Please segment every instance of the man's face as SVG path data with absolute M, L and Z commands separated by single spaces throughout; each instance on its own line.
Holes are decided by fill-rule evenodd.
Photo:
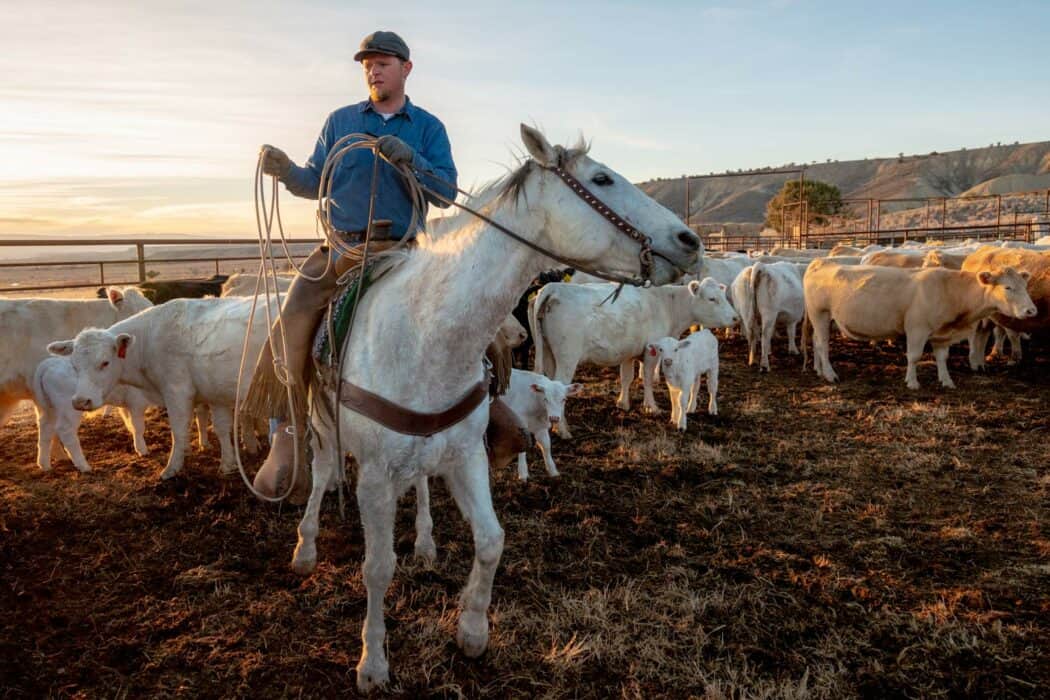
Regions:
M 361 61 L 372 102 L 383 102 L 404 92 L 405 81 L 411 70 L 412 63 L 393 56 L 382 54 L 367 54 Z

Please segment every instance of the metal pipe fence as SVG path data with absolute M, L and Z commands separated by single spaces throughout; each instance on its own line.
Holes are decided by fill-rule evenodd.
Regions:
M 221 263 L 259 261 L 259 254 L 237 255 L 203 254 L 192 257 L 172 257 L 154 258 L 146 256 L 146 248 L 160 246 L 192 246 L 196 247 L 235 246 L 250 246 L 258 251 L 258 239 L 252 238 L 161 238 L 139 239 L 134 238 L 92 239 L 69 238 L 61 239 L 39 239 L 21 238 L 17 239 L 0 240 L 0 293 L 18 293 L 22 292 L 85 288 L 108 285 L 135 285 L 154 279 L 165 280 L 159 269 L 148 269 L 163 265 L 213 263 L 215 274 L 219 274 Z M 135 257 L 126 258 L 5 261 L 3 251 L 8 248 L 63 248 L 70 249 L 100 246 L 117 246 L 134 247 Z M 97 267 L 97 278 L 84 282 L 71 279 L 44 284 L 13 282 L 8 270 L 25 272 L 80 268 Z M 106 280 L 106 266 L 121 268 L 135 267 L 134 279 Z M 314 247 L 320 243 L 320 239 L 296 238 L 287 240 L 290 250 L 304 255 L 308 250 L 304 246 Z M 275 244 L 273 253 L 278 257 L 284 257 L 283 247 Z M 22 278 L 27 281 L 33 277 L 25 273 Z
M 897 245 L 906 241 L 959 241 L 970 239 L 979 241 L 1000 240 L 1010 240 L 1032 243 L 1044 234 L 1043 229 L 1047 225 L 1036 222 L 1018 222 L 943 227 L 911 227 L 887 229 L 871 229 L 856 231 L 808 231 L 798 235 L 783 234 L 773 237 L 754 234 L 726 234 L 698 232 L 707 250 L 714 252 L 756 250 L 777 247 L 812 248 L 830 248 L 839 243 L 863 246 L 868 244 Z

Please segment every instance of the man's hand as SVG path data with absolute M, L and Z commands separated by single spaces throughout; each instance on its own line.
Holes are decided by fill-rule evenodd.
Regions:
M 396 166 L 401 165 L 410 165 L 414 159 L 415 151 L 406 143 L 398 137 L 391 135 L 381 136 L 378 140 L 378 148 L 381 154 L 392 164 Z
M 275 175 L 282 181 L 290 171 L 292 163 L 288 156 L 281 150 L 272 146 L 264 144 L 261 148 L 263 155 L 262 169 L 265 175 Z

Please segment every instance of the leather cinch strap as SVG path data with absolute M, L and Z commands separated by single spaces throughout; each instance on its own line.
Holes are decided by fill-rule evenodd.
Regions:
M 480 381 L 462 398 L 455 404 L 441 413 L 421 413 L 406 409 L 378 395 L 347 382 L 342 381 L 339 399 L 343 406 L 380 424 L 389 429 L 403 434 L 428 437 L 451 427 L 470 415 L 488 396 L 488 381 Z

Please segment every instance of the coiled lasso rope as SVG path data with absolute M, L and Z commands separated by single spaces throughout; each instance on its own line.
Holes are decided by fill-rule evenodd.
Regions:
M 278 178 L 273 175 L 269 208 L 265 196 L 265 176 L 261 168 L 269 148 L 263 147 L 258 157 L 253 184 L 253 192 L 260 258 L 260 263 L 240 359 L 234 409 L 233 442 L 235 459 L 241 479 L 253 495 L 267 502 L 283 502 L 294 491 L 299 471 L 300 441 L 306 434 L 299 429 L 293 398 L 294 378 L 290 376 L 285 361 L 288 351 L 273 243 L 273 225 L 275 221 L 285 258 L 298 275 L 309 281 L 316 282 L 325 278 L 334 266 L 337 253 L 345 254 L 356 249 L 341 239 L 331 220 L 332 171 L 350 151 L 365 148 L 373 151 L 373 169 L 369 200 L 369 214 L 362 254 L 361 269 L 367 264 L 372 231 L 375 200 L 377 192 L 379 162 L 381 158 L 402 175 L 407 185 L 413 208 L 409 231 L 415 230 L 425 209 L 425 196 L 409 165 L 394 165 L 380 153 L 377 138 L 367 134 L 353 133 L 343 137 L 334 144 L 323 166 L 319 183 L 317 221 L 328 245 L 325 269 L 319 277 L 311 277 L 295 260 L 289 247 L 280 213 Z M 293 439 L 293 460 L 291 477 L 287 489 L 277 497 L 260 493 L 248 478 L 240 454 L 240 409 L 242 398 L 242 382 L 247 364 L 249 345 L 260 292 L 264 293 L 267 328 L 274 329 L 273 306 L 276 301 L 276 316 L 280 331 L 278 340 L 271 331 L 267 338 L 274 361 L 275 376 L 286 389 L 286 398 L 291 425 L 287 427 Z M 343 344 L 338 359 L 336 375 L 340 384 L 347 342 Z M 337 454 L 342 454 L 338 410 L 334 417 Z M 353 327 L 360 295 L 356 295 L 352 306 L 349 327 Z M 352 269 L 338 279 L 338 284 L 343 285 Z M 403 238 L 398 247 L 407 242 Z

